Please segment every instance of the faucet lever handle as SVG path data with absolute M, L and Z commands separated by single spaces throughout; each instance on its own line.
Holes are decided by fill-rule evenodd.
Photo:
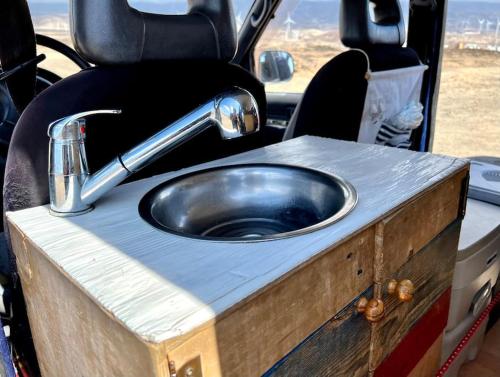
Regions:
M 70 140 L 76 138 L 75 133 L 68 129 L 72 124 L 76 124 L 79 128 L 82 125 L 80 121 L 84 121 L 86 117 L 93 115 L 100 114 L 119 114 L 123 111 L 115 109 L 109 110 L 93 110 L 79 113 L 68 116 L 55 121 L 49 124 L 48 131 L 48 136 L 52 139 Z M 76 132 L 79 132 L 78 128 Z

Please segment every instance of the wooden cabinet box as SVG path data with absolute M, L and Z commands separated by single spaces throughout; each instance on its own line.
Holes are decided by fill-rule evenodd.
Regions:
M 210 164 L 258 162 L 286 163 L 333 171 L 347 179 L 357 188 L 360 199 L 355 211 L 339 223 L 308 236 L 265 243 L 223 245 L 173 237 L 150 229 L 137 214 L 137 203 L 145 192 L 175 173 L 119 187 L 91 213 L 70 220 L 51 217 L 44 206 L 8 214 L 10 232 L 21 278 L 38 358 L 44 376 L 168 377 L 349 376 L 372 376 L 391 356 L 450 287 L 468 177 L 468 163 L 456 159 L 312 137 L 304 137 Z M 359 310 L 360 296 L 383 301 L 385 312 L 379 322 L 370 323 Z M 401 302 L 387 291 L 388 282 L 410 279 L 415 287 L 413 301 Z M 431 359 L 440 349 L 435 341 L 421 356 Z M 212 261 L 235 260 L 234 266 L 225 270 Z M 50 238 L 45 230 L 56 232 L 59 239 Z M 375 189 L 367 186 L 376 181 Z
M 292 352 L 281 360 L 262 376 L 265 377 L 291 377 L 314 376 L 367 376 L 369 371 L 369 364 L 371 333 L 371 324 L 356 310 L 357 298 L 295 348 Z M 372 287 L 362 294 L 370 297 L 373 293 Z
M 350 297 L 367 285 L 367 278 L 373 278 L 373 285 L 355 299 L 304 340 L 263 375 L 264 377 L 339 376 L 360 376 L 375 375 L 389 377 L 376 370 L 409 334 L 417 323 L 437 305 L 439 309 L 439 322 L 428 328 L 429 349 L 410 349 L 414 356 L 426 357 L 420 365 L 420 358 L 410 357 L 405 358 L 405 366 L 416 375 L 433 375 L 437 368 L 436 361 L 440 359 L 441 345 L 439 341 L 446 324 L 447 310 L 464 208 L 468 174 L 464 170 L 446 180 L 428 192 L 417 198 L 344 245 L 335 253 L 327 254 L 304 270 L 316 273 L 318 278 L 304 277 L 301 282 L 321 282 L 321 276 L 328 276 L 328 272 L 315 265 L 334 266 L 340 272 L 339 281 L 346 282 L 337 288 Z M 369 323 L 357 309 L 360 297 L 373 297 L 381 299 L 384 304 L 384 318 L 377 322 Z M 414 298 L 408 302 L 401 302 L 397 296 L 388 293 L 388 284 L 391 279 L 398 281 L 409 279 L 415 287 Z M 320 302 L 321 298 L 307 295 L 308 285 L 299 283 L 297 287 L 291 283 L 286 286 L 299 297 L 308 297 L 300 304 L 309 306 Z M 337 261 L 326 262 L 333 254 L 341 257 Z M 274 339 L 281 340 L 281 336 L 275 331 L 270 331 Z M 330 289 L 325 281 L 322 291 Z M 384 365 L 383 371 L 391 369 L 390 365 Z M 290 317 L 285 320 L 292 322 L 297 319 Z M 297 284 L 300 274 L 293 277 Z
M 407 336 L 423 317 L 432 311 L 433 306 L 440 305 L 439 314 L 435 314 L 431 323 L 426 322 L 423 329 L 419 328 L 420 332 L 427 332 L 423 341 L 415 342 L 405 348 L 404 365 L 409 373 L 417 365 L 420 358 L 426 354 L 427 348 L 431 349 L 428 357 L 439 361 L 441 346 L 438 341 L 445 327 L 448 311 L 449 295 L 459 237 L 461 222 L 459 218 L 450 225 L 432 241 L 414 255 L 396 271 L 392 275 L 394 279 L 409 279 L 415 284 L 414 298 L 408 302 L 400 302 L 396 296 L 388 294 L 385 288 L 380 289 L 385 313 L 383 319 L 377 322 L 369 323 L 357 309 L 358 297 L 353 301 L 266 373 L 265 377 L 290 376 L 364 376 L 374 372 L 376 376 L 388 377 L 393 376 L 397 377 L 406 376 L 400 368 L 396 374 L 390 374 L 385 371 L 394 369 L 389 365 L 384 365 L 382 370 L 377 373 L 377 369 Z M 360 295 L 364 297 L 371 297 L 374 292 L 373 287 Z M 418 367 L 429 368 L 428 362 Z

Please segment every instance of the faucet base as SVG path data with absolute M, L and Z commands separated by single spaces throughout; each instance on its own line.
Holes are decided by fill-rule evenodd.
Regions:
M 56 211 L 51 208 L 49 209 L 49 213 L 54 216 L 59 217 L 68 217 L 77 216 L 91 212 L 94 208 L 94 206 L 89 206 L 89 207 L 83 210 L 74 212 L 62 212 Z

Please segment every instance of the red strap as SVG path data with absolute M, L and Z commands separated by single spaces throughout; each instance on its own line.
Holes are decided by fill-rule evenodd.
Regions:
M 446 326 L 448 316 L 451 293 L 451 288 L 448 288 L 434 303 L 431 307 L 418 321 L 398 345 L 391 353 L 374 371 L 374 377 L 396 377 L 407 376 L 418 363 L 435 341 L 443 332 Z
M 487 318 L 489 314 L 498 303 L 500 303 L 500 292 L 498 292 L 492 300 L 491 302 L 485 309 L 480 316 L 462 339 L 441 368 L 437 373 L 435 377 L 443 377 L 453 362 L 458 356 L 462 351 L 469 341 L 479 328 L 483 321 Z

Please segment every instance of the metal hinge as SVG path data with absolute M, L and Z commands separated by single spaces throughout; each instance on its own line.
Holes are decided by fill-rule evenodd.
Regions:
M 175 362 L 173 361 L 169 361 L 168 364 L 169 371 L 170 377 L 177 377 L 176 367 L 175 366 Z
M 203 377 L 201 365 L 201 360 L 199 356 L 188 362 L 184 365 L 177 371 L 177 369 L 174 361 L 169 361 L 168 365 L 169 369 L 170 377 Z

